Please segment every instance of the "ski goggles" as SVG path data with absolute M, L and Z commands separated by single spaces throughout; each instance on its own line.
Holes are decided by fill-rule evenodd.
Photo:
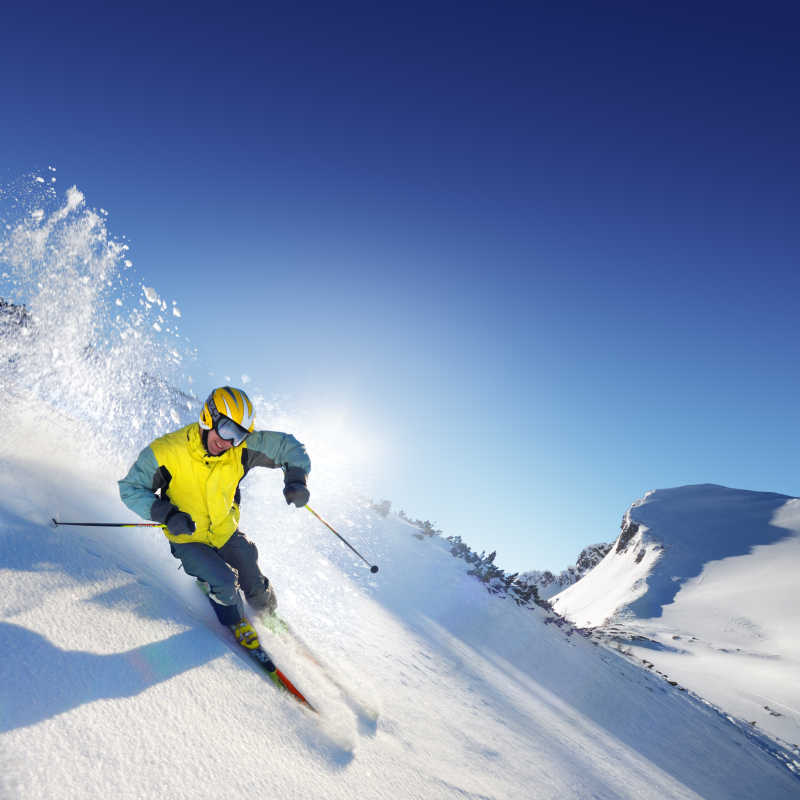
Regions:
M 250 432 L 245 429 L 226 417 L 220 416 L 216 422 L 214 428 L 219 437 L 228 441 L 232 441 L 233 446 L 238 446 L 248 437 Z

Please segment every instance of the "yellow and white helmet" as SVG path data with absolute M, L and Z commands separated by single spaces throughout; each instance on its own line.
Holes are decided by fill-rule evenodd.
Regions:
M 227 386 L 213 388 L 202 409 L 199 421 L 201 429 L 208 430 L 215 428 L 223 439 L 233 439 L 235 445 L 240 444 L 248 434 L 254 430 L 255 420 L 255 413 L 254 408 L 248 396 L 243 390 Z M 234 426 L 226 425 L 226 421 L 234 422 Z

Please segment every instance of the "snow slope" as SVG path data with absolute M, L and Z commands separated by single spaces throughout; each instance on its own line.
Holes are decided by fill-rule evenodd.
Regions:
M 800 572 L 800 500 L 782 495 L 731 489 L 714 485 L 700 485 L 650 492 L 628 510 L 620 537 L 606 558 L 579 582 L 552 599 L 553 608 L 581 627 L 597 627 L 597 633 L 623 643 L 626 651 L 722 708 L 793 744 L 800 742 L 800 614 L 797 577 Z
M 5 401 L 0 456 L 0 798 L 51 798 L 241 797 L 406 799 L 491 798 L 791 798 L 800 792 L 798 756 L 606 649 L 546 623 L 545 614 L 490 595 L 441 540 L 417 540 L 402 521 L 376 517 L 360 499 L 342 450 L 320 429 L 291 417 L 266 398 L 256 398 L 260 426 L 295 432 L 308 445 L 314 466 L 310 482 L 313 506 L 382 569 L 375 576 L 311 515 L 284 505 L 279 473 L 256 469 L 243 484 L 242 528 L 258 545 L 261 563 L 277 590 L 281 610 L 359 698 L 354 705 L 285 643 L 263 636 L 272 655 L 323 712 L 316 718 L 279 693 L 236 652 L 191 579 L 179 570 L 160 531 L 48 526 L 54 513 L 63 521 L 131 520 L 117 496 L 116 482 L 148 440 L 196 415 L 191 396 L 176 392 L 189 356 L 156 289 L 135 284 L 124 250 L 74 188 L 64 201 L 33 186 L 14 206 L 23 217 L 3 219 L 0 282 L 31 310 L 29 327 L 0 338 L 0 377 Z
M 31 416 L 18 416 L 3 442 L 0 496 L 2 647 L 6 656 L 1 663 L 2 797 L 240 797 L 244 791 L 286 798 L 748 797 L 796 797 L 800 784 L 781 760 L 739 726 L 621 658 L 543 622 L 543 615 L 489 595 L 439 543 L 420 542 L 399 522 L 380 519 L 354 501 L 327 496 L 321 486 L 318 503 L 382 569 L 374 577 L 310 516 L 284 506 L 277 475 L 265 471 L 248 493 L 243 528 L 253 536 L 277 588 L 283 611 L 369 705 L 381 710 L 377 723 L 357 714 L 305 663 L 274 645 L 274 653 L 323 710 L 325 718 L 316 721 L 280 695 L 224 643 L 204 598 L 176 566 L 160 533 L 142 529 L 49 528 L 47 516 L 129 519 L 112 485 L 121 468 L 86 445 L 77 424 L 30 404 Z

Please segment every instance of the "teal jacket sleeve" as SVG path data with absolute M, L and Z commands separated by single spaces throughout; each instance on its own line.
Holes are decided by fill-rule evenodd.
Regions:
M 159 466 L 152 450 L 148 445 L 140 454 L 126 476 L 118 482 L 120 496 L 124 504 L 135 513 L 145 519 L 151 519 L 151 507 L 157 498 L 155 494 L 156 482 L 159 471 Z
M 299 470 L 305 475 L 309 474 L 311 467 L 310 460 L 303 445 L 293 435 L 271 431 L 255 431 L 247 439 L 245 462 L 246 469 L 256 466 L 263 466 L 273 468 L 282 467 L 285 472 L 290 469 Z

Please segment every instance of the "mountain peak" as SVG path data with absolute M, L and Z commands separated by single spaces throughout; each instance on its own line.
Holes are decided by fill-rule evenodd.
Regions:
M 621 533 L 602 562 L 581 580 L 549 600 L 553 609 L 580 627 L 595 629 L 595 638 L 610 639 L 627 654 L 660 671 L 733 714 L 754 722 L 778 737 L 796 737 L 796 675 L 800 649 L 797 644 L 796 576 L 800 563 L 800 500 L 783 494 L 735 489 L 711 483 L 651 491 L 632 504 L 623 517 Z

